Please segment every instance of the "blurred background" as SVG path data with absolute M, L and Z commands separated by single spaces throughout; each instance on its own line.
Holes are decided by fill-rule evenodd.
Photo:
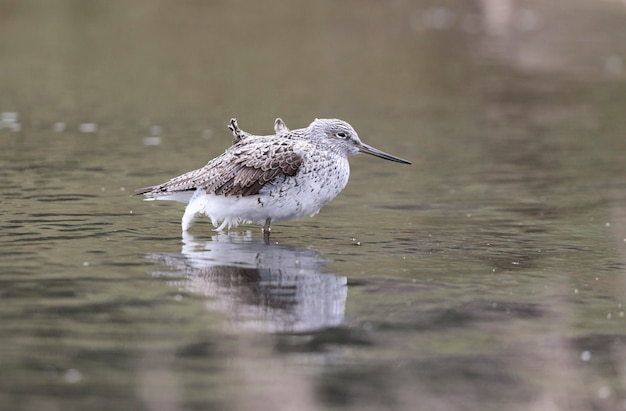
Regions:
M 202 1 L 0 0 L 0 299 L 0 410 L 135 410 L 335 410 L 626 410 L 626 339 L 624 313 L 626 285 L 626 3 L 622 0 L 438 0 Z M 270 247 L 263 245 L 259 226 L 248 226 L 218 236 L 206 219 L 180 238 L 181 204 L 145 203 L 132 195 L 134 188 L 156 184 L 205 164 L 232 144 L 226 124 L 236 116 L 242 129 L 257 134 L 271 134 L 275 117 L 281 117 L 291 129 L 305 127 L 315 118 L 340 118 L 352 124 L 364 142 L 414 162 L 408 167 L 365 156 L 353 157 L 349 187 L 314 218 L 276 224 Z

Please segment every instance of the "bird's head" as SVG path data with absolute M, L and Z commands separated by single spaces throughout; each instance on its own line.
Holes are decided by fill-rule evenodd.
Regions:
M 405 164 L 411 164 L 411 162 L 384 152 L 368 145 L 362 143 L 357 133 L 351 125 L 343 120 L 335 119 L 315 119 L 308 128 L 312 136 L 315 136 L 323 145 L 328 145 L 334 149 L 347 157 L 348 156 L 359 153 L 364 153 L 388 160 Z

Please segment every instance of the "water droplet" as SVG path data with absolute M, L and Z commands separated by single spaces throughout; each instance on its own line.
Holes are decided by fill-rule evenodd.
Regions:
M 18 121 L 18 113 L 16 112 L 4 112 L 0 113 L 0 122 L 7 123 L 14 123 Z
M 144 137 L 142 140 L 142 144 L 146 146 L 157 146 L 161 144 L 163 139 L 159 136 L 150 136 L 148 137 Z
M 67 383 L 74 384 L 80 382 L 83 378 L 82 374 L 79 370 L 75 369 L 67 369 L 64 374 L 63 377 Z
M 83 133 L 92 133 L 96 132 L 98 127 L 97 124 L 93 123 L 82 123 L 80 124 L 79 125 L 79 131 Z

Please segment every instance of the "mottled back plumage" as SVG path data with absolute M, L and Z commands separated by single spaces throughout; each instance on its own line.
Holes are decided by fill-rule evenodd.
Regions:
M 228 196 L 245 196 L 256 195 L 267 184 L 276 179 L 295 175 L 302 164 L 303 160 L 302 156 L 294 152 L 292 145 L 289 141 L 273 141 L 266 145 L 266 140 L 273 140 L 273 137 L 256 136 L 254 142 L 233 146 L 227 153 L 208 163 L 200 174 L 192 179 L 191 184 L 197 188 L 204 189 L 207 193 Z
M 154 198 L 177 192 L 192 191 L 203 189 L 209 194 L 229 196 L 245 196 L 256 195 L 267 184 L 274 180 L 295 175 L 302 164 L 303 156 L 293 151 L 295 142 L 291 138 L 298 138 L 301 133 L 295 132 L 289 134 L 289 130 L 279 117 L 274 125 L 278 135 L 256 136 L 242 130 L 238 127 L 237 121 L 233 118 L 229 123 L 229 127 L 233 133 L 236 143 L 220 156 L 212 160 L 203 167 L 174 178 L 163 184 L 137 190 L 137 194 L 142 194 Z

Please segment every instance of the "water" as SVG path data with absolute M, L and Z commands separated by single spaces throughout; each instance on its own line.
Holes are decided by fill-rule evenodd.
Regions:
M 139 2 L 118 5 L 107 2 L 0 2 L 0 160 L 1 168 L 0 403 L 6 410 L 109 409 L 181 410 L 232 409 L 425 409 L 432 410 L 623 409 L 625 404 L 626 174 L 624 37 L 623 4 L 616 2 L 483 2 L 471 5 L 465 2 L 311 3 L 292 8 L 266 3 Z M 180 235 L 181 204 L 143 202 L 131 192 L 200 166 L 230 145 L 229 118 L 237 117 L 242 129 L 261 134 L 270 132 L 278 115 L 292 128 L 307 126 L 314 117 L 338 117 L 352 123 L 364 142 L 414 162 L 405 167 L 366 156 L 354 156 L 349 186 L 315 218 L 275 224 L 270 246 L 264 246 L 259 226 L 241 227 L 228 235 L 216 234 L 206 219 L 193 226 L 189 237 Z

